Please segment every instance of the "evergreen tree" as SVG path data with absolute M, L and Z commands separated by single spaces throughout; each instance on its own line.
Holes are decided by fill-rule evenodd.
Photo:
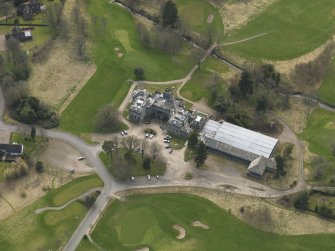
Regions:
M 205 162 L 208 156 L 207 148 L 204 142 L 200 141 L 200 142 L 197 148 L 196 153 L 195 159 L 196 165 L 198 168 L 202 166 Z
M 167 27 L 176 28 L 178 20 L 178 10 L 176 5 L 173 1 L 169 0 L 170 1 L 167 1 L 163 9 L 162 18 L 163 27 L 165 28 Z
M 239 82 L 239 86 L 241 93 L 244 99 L 245 97 L 246 99 L 247 94 L 253 95 L 253 81 L 251 76 L 249 72 L 247 71 L 243 71 L 242 74 L 241 78 Z
M 36 135 L 36 131 L 35 127 L 32 127 L 31 130 L 31 139 L 34 140 Z
M 190 134 L 188 138 L 188 147 L 194 149 L 196 148 L 199 142 L 199 134 L 198 132 L 193 130 Z

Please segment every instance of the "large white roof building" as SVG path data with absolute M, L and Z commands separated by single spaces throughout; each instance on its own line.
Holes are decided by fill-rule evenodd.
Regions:
M 279 140 L 253 131 L 249 130 L 224 121 L 222 123 L 212 120 L 208 120 L 204 127 L 202 131 L 201 136 L 203 140 L 208 147 L 212 149 L 240 159 L 245 161 L 250 162 L 261 156 L 266 158 L 270 158 Z

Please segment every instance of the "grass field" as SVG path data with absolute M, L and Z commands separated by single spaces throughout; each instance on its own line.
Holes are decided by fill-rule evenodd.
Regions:
M 335 83 L 334 85 L 335 79 L 335 60 L 333 60 L 332 64 L 331 64 L 325 77 L 318 91 L 318 96 L 323 100 L 331 104 L 334 104 L 335 106 Z
M 64 195 L 68 192 L 71 196 L 68 196 L 68 199 L 72 199 L 73 197 L 77 196 L 77 192 L 72 191 L 75 189 L 81 192 L 87 191 L 88 189 L 97 185 L 90 183 L 91 186 L 84 184 L 91 179 L 97 180 L 97 176 L 91 176 L 89 177 L 79 178 L 58 189 L 52 191 L 42 198 L 31 205 L 16 213 L 12 216 L 4 220 L 0 221 L 0 250 L 53 250 L 60 250 L 61 248 L 70 237 L 74 230 L 84 217 L 87 210 L 83 205 L 78 202 L 73 203 L 61 211 L 47 211 L 38 215 L 34 213 L 34 209 L 54 204 L 49 202 L 56 200 L 59 193 Z M 84 186 L 86 190 L 81 190 Z M 81 184 L 80 188 L 77 184 Z
M 219 11 L 206 0 L 177 0 L 176 2 L 181 19 L 185 23 L 187 28 L 194 32 L 199 34 L 202 36 L 208 37 L 208 31 L 210 31 L 213 36 L 213 40 L 217 38 L 223 38 L 224 28 L 223 23 Z M 213 16 L 211 22 L 207 22 L 207 18 L 211 15 Z
M 324 183 L 328 183 L 330 178 L 335 178 L 334 172 L 335 168 L 335 158 L 332 154 L 331 146 L 335 143 L 335 114 L 321 109 L 316 109 L 310 116 L 308 120 L 307 125 L 300 137 L 305 140 L 309 143 L 309 150 L 313 153 L 323 157 L 330 162 L 329 163 L 328 167 L 323 179 L 318 182 Z
M 130 13 L 122 8 L 115 4 L 111 4 L 104 0 L 94 1 L 90 0 L 88 10 L 91 17 L 95 16 L 104 17 L 106 21 L 106 30 L 103 35 L 92 32 L 91 37 L 93 44 L 93 59 L 97 67 L 97 71 L 62 114 L 61 119 L 60 128 L 75 133 L 87 133 L 94 132 L 93 121 L 98 110 L 104 105 L 110 103 L 117 106 L 122 102 L 129 89 L 130 85 L 126 80 L 134 78 L 133 73 L 134 68 L 141 66 L 145 72 L 145 78 L 152 81 L 159 80 L 168 80 L 182 78 L 191 69 L 192 60 L 188 60 L 187 55 L 181 54 L 173 56 L 145 47 L 140 41 L 136 29 L 135 23 Z M 115 48 L 119 48 L 123 56 L 118 58 Z M 96 30 L 96 26 L 91 28 Z
M 285 60 L 292 59 L 312 51 L 327 41 L 335 32 L 335 23 L 332 21 L 335 13 L 335 2 L 331 0 L 307 1 L 309 0 L 279 0 L 261 14 L 252 20 L 246 25 L 235 32 L 226 37 L 226 41 L 235 41 L 257 35 L 263 33 L 268 33 L 267 35 L 259 38 L 242 43 L 226 47 L 226 50 L 236 53 L 248 58 L 261 58 L 273 60 Z
M 116 251 L 121 250 L 132 250 L 143 247 L 148 247 L 152 250 L 211 250 L 215 251 L 220 250 L 258 250 L 295 250 L 331 250 L 335 243 L 334 234 L 291 236 L 276 235 L 253 228 L 234 217 L 224 210 L 205 199 L 196 196 L 177 194 L 157 194 L 155 195 L 137 195 L 128 197 L 124 202 L 120 201 L 114 201 L 104 214 L 92 235 L 93 238 L 103 249 Z M 182 240 L 176 240 L 177 233 L 171 226 L 175 224 L 180 224 L 186 231 L 186 238 Z M 193 227 L 191 224 L 195 219 L 210 226 L 208 230 L 197 227 Z M 88 245 L 83 241 L 77 250 L 88 250 Z
M 211 88 L 213 84 L 214 80 L 213 79 L 215 73 L 220 77 L 217 81 L 216 86 L 217 84 L 217 94 L 218 96 L 227 94 L 227 85 L 221 77 L 228 73 L 229 67 L 217 61 L 213 58 L 207 58 L 205 62 L 201 66 L 194 74 L 191 79 L 181 90 L 181 95 L 184 97 L 193 101 L 198 101 L 202 98 L 206 98 L 209 105 L 213 104 L 214 100 L 212 100 L 211 92 Z
M 145 170 L 142 165 L 143 161 L 142 157 L 138 152 L 134 157 L 134 162 L 132 168 L 131 176 L 142 176 L 151 175 L 155 176 L 158 175 L 162 175 L 164 174 L 166 169 L 166 165 L 160 166 L 155 165 L 158 163 L 151 163 L 151 167 L 149 170 Z M 112 175 L 118 178 L 120 178 L 110 158 L 105 152 L 101 152 L 99 156 L 102 161 L 107 169 L 111 172 Z M 123 149 L 119 149 L 119 154 L 121 155 L 126 153 L 127 152 Z

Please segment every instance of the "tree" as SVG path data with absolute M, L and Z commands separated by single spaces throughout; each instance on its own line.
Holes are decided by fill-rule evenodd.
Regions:
M 35 165 L 35 170 L 40 173 L 42 173 L 44 170 L 44 165 L 42 161 L 37 161 Z
M 298 194 L 294 201 L 294 207 L 298 209 L 303 210 L 307 209 L 309 198 L 309 192 L 305 191 L 306 192 L 302 192 Z
M 1 14 L 0 12 L 1 15 L 6 17 L 6 21 L 7 19 L 7 17 L 12 13 L 13 9 L 13 7 L 11 3 L 9 2 L 5 2 L 1 4 L 0 5 L 0 10 Z
M 200 142 L 196 150 L 196 154 L 195 159 L 196 165 L 198 168 L 202 166 L 205 162 L 208 156 L 207 148 L 204 142 L 200 141 Z
M 157 142 L 153 142 L 151 145 L 151 146 L 152 162 L 154 163 L 156 159 L 160 156 L 161 152 L 161 147 Z
M 237 103 L 241 98 L 241 92 L 238 86 L 234 84 L 230 86 L 229 89 L 230 96 L 233 102 L 233 108 L 235 107 L 235 103 Z
M 191 130 L 193 131 L 189 134 L 188 141 L 188 147 L 192 149 L 195 149 L 197 146 L 199 142 L 199 132 L 194 130 Z
M 244 99 L 245 97 L 246 99 L 247 94 L 253 95 L 253 81 L 249 72 L 247 71 L 243 71 L 242 74 L 241 78 L 239 82 L 239 86 L 241 93 Z
M 132 135 L 132 136 L 123 137 L 121 140 L 121 145 L 126 149 L 128 153 L 131 153 L 135 151 L 135 149 L 138 149 L 140 145 L 141 141 L 140 139 L 135 136 Z
M 117 128 L 119 124 L 119 112 L 114 107 L 110 105 L 107 105 L 103 107 L 98 113 L 95 120 L 95 126 L 98 131 L 107 132 L 111 132 Z
M 170 0 L 166 2 L 163 8 L 162 19 L 162 23 L 164 28 L 168 27 L 172 28 L 176 28 L 179 17 L 178 16 L 178 10 L 176 4 L 172 1 Z
M 277 177 L 284 176 L 286 175 L 286 171 L 284 170 L 285 164 L 285 162 L 282 156 L 276 156 L 275 158 L 277 170 L 276 168 L 276 175 Z
M 268 101 L 266 97 L 264 96 L 263 96 L 257 100 L 256 108 L 255 108 L 257 113 L 264 113 L 266 110 L 268 106 Z
M 32 127 L 31 130 L 31 139 L 34 140 L 35 140 L 36 132 L 36 131 L 35 127 Z
M 134 69 L 134 75 L 135 73 L 136 80 L 143 80 L 144 78 L 144 69 L 142 67 L 138 67 Z
M 147 156 L 145 156 L 143 160 L 143 167 L 145 170 L 149 170 L 151 167 L 151 158 Z
M 226 112 L 227 108 L 228 108 L 229 104 L 226 100 L 224 96 L 220 96 L 215 100 L 214 105 L 215 110 L 216 110 L 221 113 L 222 113 Z
M 106 141 L 104 141 L 102 147 L 102 148 L 106 153 L 107 154 L 111 154 L 112 152 L 112 151 L 114 144 L 112 141 L 108 140 Z

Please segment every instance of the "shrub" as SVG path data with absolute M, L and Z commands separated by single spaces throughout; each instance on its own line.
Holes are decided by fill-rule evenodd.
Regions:
M 42 173 L 44 170 L 44 166 L 42 162 L 41 161 L 37 161 L 36 165 L 35 166 L 36 171 L 40 173 Z
M 294 207 L 301 210 L 305 210 L 307 208 L 309 199 L 309 192 L 301 192 L 301 194 L 300 192 L 296 198 L 295 197 L 294 203 Z

